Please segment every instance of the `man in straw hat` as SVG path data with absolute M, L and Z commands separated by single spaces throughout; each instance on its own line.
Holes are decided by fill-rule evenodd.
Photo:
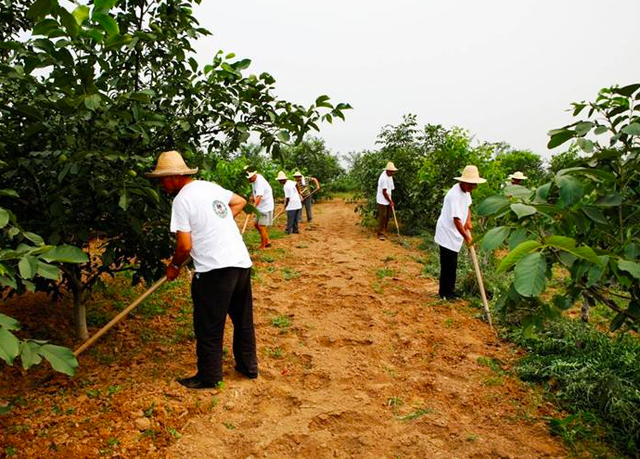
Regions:
M 320 184 L 317 178 L 309 176 L 310 177 L 305 177 L 300 171 L 296 171 L 293 176 L 295 180 L 298 191 L 301 196 L 307 219 L 307 223 L 311 223 L 312 219 L 312 208 L 311 210 L 312 199 L 311 194 L 317 191 L 321 188 Z M 299 213 L 299 222 L 302 217 L 302 212 Z M 313 190 L 311 188 L 311 184 L 315 184 Z
M 287 234 L 296 233 L 296 235 L 299 231 L 298 225 L 299 217 L 302 211 L 302 202 L 301 197 L 296 186 L 296 182 L 289 180 L 284 172 L 280 171 L 277 177 L 278 182 L 283 185 L 284 194 L 285 198 L 284 207 L 287 213 L 287 223 L 285 231 Z
M 252 305 L 251 274 L 251 259 L 234 219 L 246 205 L 245 199 L 216 184 L 190 178 L 198 169 L 189 169 L 178 151 L 167 151 L 159 156 L 155 170 L 146 176 L 158 178 L 165 192 L 175 196 L 172 205 L 170 231 L 176 233 L 176 250 L 165 272 L 169 281 L 178 276 L 183 263 L 191 256 L 195 269 L 191 289 L 194 308 L 194 327 L 196 339 L 197 365 L 197 375 L 176 380 L 185 387 L 195 389 L 215 388 L 222 380 L 222 360 L 223 338 L 226 316 L 230 316 L 234 327 L 233 350 L 237 371 L 252 379 L 256 378 L 258 373 Z
M 459 182 L 450 189 L 445 196 L 443 206 L 436 226 L 435 241 L 439 246 L 440 252 L 440 265 L 439 296 L 444 299 L 451 299 L 456 296 L 454 292 L 456 278 L 457 260 L 458 254 L 464 241 L 469 245 L 473 242 L 471 233 L 472 227 L 470 206 L 472 202 L 471 193 L 481 182 L 485 184 L 486 180 L 480 177 L 476 166 L 469 165 L 464 168 L 462 175 L 454 178 Z
M 251 184 L 252 190 L 251 202 L 255 205 L 260 215 L 256 216 L 254 224 L 261 237 L 261 241 L 260 250 L 270 246 L 269 236 L 267 231 L 267 227 L 273 225 L 274 200 L 271 186 L 265 178 L 254 169 L 247 169 L 246 175 Z
M 521 171 L 517 171 L 507 177 L 510 179 L 510 184 L 515 185 L 520 185 L 522 181 L 527 179 L 527 175 L 526 177 Z
M 394 185 L 393 176 L 398 170 L 393 163 L 389 161 L 380 175 L 378 180 L 376 202 L 377 202 L 378 236 L 380 240 L 385 240 L 387 229 L 389 219 L 391 215 L 392 209 L 395 205 L 392 199 L 392 190 L 394 190 Z

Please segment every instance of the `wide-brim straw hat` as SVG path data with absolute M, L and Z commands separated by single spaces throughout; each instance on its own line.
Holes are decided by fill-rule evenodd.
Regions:
M 394 162 L 389 161 L 386 166 L 385 169 L 387 171 L 398 171 L 398 170 L 393 163 Z
M 186 164 L 180 153 L 176 151 L 167 151 L 160 154 L 158 158 L 156 166 L 153 172 L 144 174 L 148 177 L 164 177 L 171 176 L 192 175 L 198 173 L 198 168 L 189 168 Z
M 295 177 L 302 177 L 303 175 L 300 171 L 296 171 L 293 175 Z
M 277 180 L 288 180 L 288 178 L 286 174 L 282 171 L 280 171 L 277 176 L 276 179 Z
M 510 179 L 515 179 L 522 180 L 526 180 L 527 178 L 521 171 L 517 171 L 507 177 Z
M 455 180 L 462 182 L 476 184 L 486 183 L 486 179 L 480 177 L 479 172 L 477 167 L 473 165 L 467 165 L 463 170 L 461 177 L 455 177 Z
M 257 175 L 257 171 L 248 171 L 246 172 L 246 176 L 249 180 L 250 179 L 254 176 Z

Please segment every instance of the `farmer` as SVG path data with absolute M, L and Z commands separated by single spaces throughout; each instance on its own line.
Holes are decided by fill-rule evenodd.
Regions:
M 522 181 L 527 179 L 527 178 L 521 171 L 517 171 L 507 177 L 510 179 L 510 184 L 515 185 L 520 185 Z
M 388 162 L 385 168 L 379 177 L 378 181 L 376 201 L 377 203 L 378 230 L 378 236 L 380 240 L 385 240 L 386 237 L 387 227 L 391 212 L 395 205 L 391 197 L 394 186 L 393 175 L 399 170 L 394 166 L 393 162 Z
M 259 213 L 255 220 L 255 227 L 259 232 L 261 239 L 260 249 L 265 249 L 271 245 L 266 227 L 271 226 L 273 222 L 274 199 L 271 187 L 266 179 L 254 169 L 248 169 L 246 175 L 251 184 L 252 190 L 251 203 L 255 205 Z
M 454 178 L 459 182 L 450 189 L 445 196 L 443 206 L 436 226 L 435 241 L 439 246 L 440 254 L 440 265 L 439 296 L 444 299 L 451 299 L 456 297 L 454 290 L 456 278 L 457 260 L 458 254 L 464 241 L 469 245 L 473 242 L 471 233 L 472 227 L 470 206 L 472 202 L 471 193 L 481 182 L 485 184 L 486 180 L 480 177 L 476 166 L 468 165 L 464 169 L 461 177 Z
M 252 305 L 251 274 L 252 262 L 234 219 L 246 205 L 246 200 L 232 192 L 210 182 L 191 179 L 198 170 L 188 168 L 179 152 L 169 150 L 159 156 L 155 170 L 146 176 L 158 178 L 165 192 L 175 197 L 172 204 L 170 231 L 176 233 L 176 250 L 166 270 L 166 277 L 171 281 L 178 276 L 183 263 L 191 256 L 195 269 L 191 287 L 191 291 L 194 308 L 194 327 L 196 339 L 197 371 L 195 376 L 176 380 L 183 386 L 193 389 L 215 388 L 222 380 L 222 355 L 224 330 L 227 313 L 232 320 L 234 329 L 233 348 L 236 370 L 251 379 L 257 378 L 258 372 Z
M 285 198 L 284 207 L 287 213 L 287 223 L 285 231 L 288 234 L 299 232 L 298 226 L 299 216 L 302 211 L 302 204 L 301 197 L 296 186 L 296 182 L 289 180 L 284 172 L 280 171 L 278 174 L 277 179 L 283 186 Z
M 308 223 L 311 223 L 312 219 L 312 211 L 311 207 L 312 203 L 312 199 L 311 194 L 321 189 L 320 183 L 317 178 L 309 176 L 310 177 L 304 177 L 302 173 L 297 170 L 294 174 L 294 178 L 296 181 L 296 186 L 300 195 L 301 195 Z M 302 212 L 299 213 L 299 222 L 302 217 Z M 311 191 L 311 184 L 314 183 L 314 189 Z

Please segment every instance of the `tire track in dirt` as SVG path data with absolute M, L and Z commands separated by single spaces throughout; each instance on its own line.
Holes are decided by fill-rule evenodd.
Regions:
M 481 365 L 479 358 L 495 359 L 507 367 L 518 351 L 496 341 L 486 324 L 472 317 L 480 311 L 468 309 L 463 302 L 442 305 L 435 297 L 437 285 L 421 276 L 421 265 L 412 258 L 417 254 L 389 241 L 380 241 L 360 225 L 351 205 L 338 200 L 315 206 L 317 226 L 275 242 L 262 261 L 257 256 L 258 281 L 254 282 L 254 301 L 261 374 L 255 382 L 240 378 L 232 369 L 232 361 L 225 360 L 226 389 L 217 394 L 211 392 L 200 395 L 204 403 L 215 396 L 219 404 L 212 414 L 192 419 L 183 431 L 183 436 L 168 452 L 168 457 L 256 457 L 494 457 L 514 458 L 565 457 L 566 453 L 559 440 L 551 437 L 540 417 L 550 414 L 550 409 L 533 390 L 500 371 Z M 271 324 L 274 317 L 286 316 L 292 324 L 282 329 Z M 298 275 L 297 279 L 284 279 L 283 270 Z M 186 369 L 195 362 L 183 362 Z

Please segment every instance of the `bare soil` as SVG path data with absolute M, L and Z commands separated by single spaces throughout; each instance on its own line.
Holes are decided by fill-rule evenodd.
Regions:
M 190 334 L 190 304 L 187 275 L 160 293 L 162 314 L 138 313 L 104 337 L 96 347 L 80 357 L 81 368 L 72 380 L 42 367 L 26 372 L 17 367 L 3 367 L 0 376 L 0 400 L 15 402 L 13 412 L 0 418 L 0 455 L 8 452 L 18 457 L 156 457 L 185 458 L 338 457 L 521 458 L 566 457 L 568 453 L 559 439 L 550 435 L 543 418 L 558 415 L 535 388 L 518 381 L 508 370 L 522 352 L 507 343 L 500 342 L 482 319 L 482 310 L 469 307 L 465 302 L 445 303 L 436 298 L 437 282 L 422 276 L 415 241 L 378 240 L 371 230 L 359 226 L 353 204 L 337 200 L 315 205 L 315 221 L 297 234 L 278 239 L 265 252 L 255 252 L 254 304 L 261 377 L 251 381 L 233 371 L 233 357 L 225 356 L 225 387 L 220 390 L 190 391 L 179 386 L 173 379 L 192 374 L 195 368 L 194 340 Z M 49 300 L 37 295 L 5 302 L 1 311 L 20 319 L 30 336 L 43 334 L 74 348 L 66 304 L 43 307 Z M 142 290 L 127 290 L 114 280 L 115 287 L 94 297 L 93 309 L 110 316 Z M 232 327 L 229 323 L 225 341 L 230 350 Z

